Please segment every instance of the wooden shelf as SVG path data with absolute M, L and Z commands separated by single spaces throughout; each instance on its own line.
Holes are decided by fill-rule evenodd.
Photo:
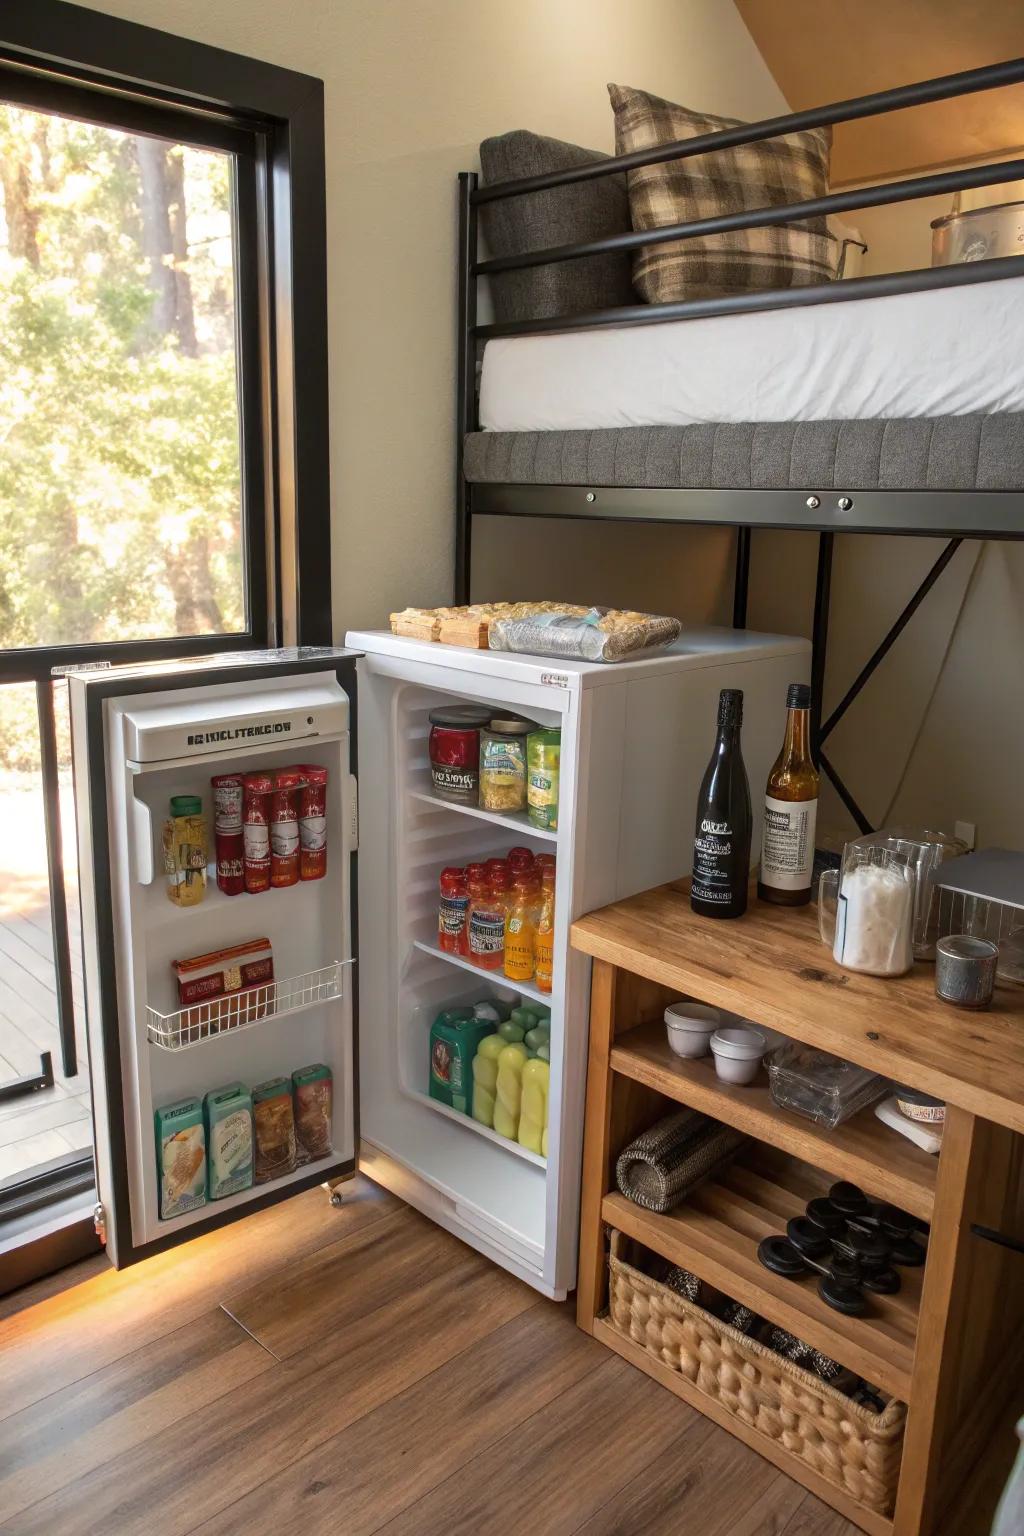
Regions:
M 687 1200 L 665 1215 L 649 1212 L 616 1193 L 606 1195 L 601 1206 L 604 1221 L 790 1331 L 901 1400 L 909 1401 L 921 1285 L 921 1269 L 901 1269 L 902 1291 L 893 1297 L 869 1295 L 869 1314 L 858 1318 L 847 1318 L 826 1305 L 817 1294 L 818 1275 L 793 1280 L 774 1275 L 758 1262 L 756 1250 L 762 1237 L 784 1232 L 787 1218 L 803 1214 L 807 1200 L 827 1189 L 827 1179 L 817 1170 L 788 1155 L 758 1144 L 747 1150 L 715 1179 L 698 1187 Z
M 650 1355 L 641 1346 L 618 1331 L 605 1316 L 594 1321 L 594 1336 L 628 1362 L 649 1374 L 662 1385 L 731 1433 L 820 1498 L 824 1499 L 871 1536 L 892 1536 L 893 1521 L 856 1502 L 842 1488 L 822 1477 L 777 1441 L 763 1434 L 731 1412 L 715 1398 L 705 1393 L 685 1376 Z
M 779 1030 L 783 1035 L 826 1049 L 899 1082 L 904 1082 L 1014 1131 L 1024 1133 L 1024 987 L 999 986 L 990 1012 L 966 1012 L 938 1000 L 934 993 L 934 966 L 920 962 L 906 977 L 882 979 L 855 974 L 839 967 L 818 938 L 814 908 L 785 909 L 752 900 L 747 915 L 735 921 L 712 921 L 695 915 L 689 906 L 688 882 L 678 882 L 640 894 L 577 920 L 572 929 L 572 946 L 618 968 Z
M 718 1080 L 712 1058 L 683 1059 L 675 1055 L 668 1045 L 664 1024 L 660 1021 L 625 1032 L 611 1050 L 610 1063 L 612 1070 L 834 1174 L 862 1185 L 871 1195 L 882 1198 L 929 1222 L 932 1216 L 938 1160 L 882 1124 L 870 1106 L 833 1131 L 775 1105 L 765 1075 L 749 1086 L 731 1087 Z

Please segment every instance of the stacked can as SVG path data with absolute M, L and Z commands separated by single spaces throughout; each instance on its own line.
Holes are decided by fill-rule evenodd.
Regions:
M 270 824 L 270 882 L 273 887 L 284 887 L 298 883 L 300 876 L 300 856 L 297 799 L 300 788 L 305 784 L 304 769 L 278 770 L 274 776 L 274 790 L 271 801 Z
M 317 765 L 303 765 L 297 770 L 302 780 L 299 802 L 300 876 L 303 881 L 324 878 L 327 866 L 327 811 L 326 800 L 328 769 Z
M 211 783 L 213 792 L 217 885 L 225 895 L 242 894 L 244 887 L 243 799 L 244 789 L 242 775 L 226 774 L 213 777 Z
M 264 773 L 253 773 L 244 776 L 243 829 L 244 863 L 244 886 L 247 893 L 258 893 L 269 889 L 271 881 L 271 861 L 269 811 L 269 797 L 274 787 L 271 775 Z

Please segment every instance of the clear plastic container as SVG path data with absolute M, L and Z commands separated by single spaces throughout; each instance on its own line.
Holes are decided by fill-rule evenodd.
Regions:
M 794 1042 L 787 1042 L 769 1054 L 766 1060 L 772 1098 L 781 1107 L 803 1115 L 830 1129 L 837 1127 L 862 1108 L 878 1099 L 887 1088 L 887 1080 L 874 1073 L 821 1050 Z

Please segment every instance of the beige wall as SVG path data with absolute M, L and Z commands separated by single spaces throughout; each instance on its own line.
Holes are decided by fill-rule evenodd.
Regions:
M 454 221 L 456 172 L 477 165 L 476 145 L 486 136 L 519 126 L 611 150 L 613 133 L 605 83 L 613 78 L 722 112 L 756 116 L 777 112 L 785 105 L 729 0 L 347 0 L 96 0 L 97 8 L 323 77 L 326 85 L 334 560 L 336 627 L 380 625 L 393 607 L 449 601 L 452 569 L 454 384 Z M 492 521 L 479 528 L 476 590 L 482 595 L 596 595 L 609 602 L 648 602 L 693 619 L 722 615 L 728 602 L 721 578 L 730 561 L 730 534 L 678 529 L 588 528 L 558 524 L 524 525 Z

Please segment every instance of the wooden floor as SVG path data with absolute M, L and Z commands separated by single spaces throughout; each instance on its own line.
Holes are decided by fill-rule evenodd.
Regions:
M 339 1211 L 317 1189 L 118 1275 L 100 1257 L 0 1303 L 0 1532 L 22 1536 L 290 1536 L 459 1536 L 641 1536 L 854 1536 L 854 1528 L 738 1442 L 575 1328 L 570 1308 L 549 1303 L 362 1178 Z M 957 1519 L 948 1536 L 972 1536 L 988 1527 Z

